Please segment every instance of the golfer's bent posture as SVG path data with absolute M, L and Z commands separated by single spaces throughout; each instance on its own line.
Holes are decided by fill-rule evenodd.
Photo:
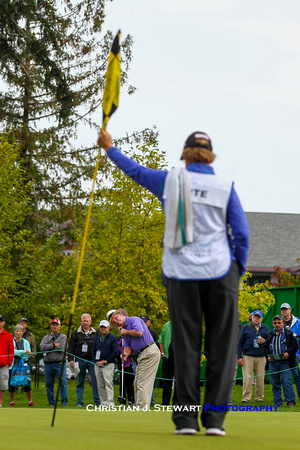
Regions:
M 160 360 L 160 352 L 143 320 L 136 316 L 128 317 L 128 312 L 122 308 L 117 310 L 112 310 L 107 313 L 107 317 L 110 322 L 110 327 L 114 328 L 118 327 L 121 334 L 124 338 L 124 353 L 126 358 L 130 355 L 131 349 L 138 353 L 137 367 L 134 382 L 134 393 L 136 406 L 141 410 L 146 410 L 150 409 L 151 397 L 156 374 Z
M 174 169 L 169 172 L 145 168 L 125 156 L 112 145 L 111 135 L 101 129 L 97 144 L 102 147 L 119 168 L 138 183 L 157 195 L 162 203 L 166 218 L 164 238 L 163 273 L 167 280 L 167 287 L 169 310 L 173 333 L 174 354 L 177 395 L 177 404 L 183 407 L 173 411 L 173 420 L 176 426 L 175 434 L 194 434 L 199 431 L 198 416 L 200 401 L 200 362 L 202 342 L 202 313 L 205 318 L 205 355 L 207 359 L 205 397 L 201 407 L 201 420 L 207 435 L 226 435 L 222 426 L 226 412 L 226 406 L 231 387 L 236 358 L 238 334 L 238 298 L 239 276 L 244 273 L 247 255 L 249 230 L 246 217 L 232 183 L 225 182 L 215 175 L 211 164 L 216 156 L 212 152 L 211 140 L 204 132 L 196 132 L 189 136 L 185 143 L 182 156 L 187 168 Z

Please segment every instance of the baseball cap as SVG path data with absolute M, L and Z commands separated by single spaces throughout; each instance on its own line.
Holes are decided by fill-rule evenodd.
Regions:
M 273 322 L 275 319 L 283 320 L 283 317 L 279 315 L 275 315 L 272 319 Z
M 259 310 L 254 310 L 256 311 L 253 311 L 252 315 L 260 315 L 258 316 L 263 317 L 263 313 Z
M 51 322 L 51 324 L 57 323 L 55 324 L 60 324 L 60 320 L 58 319 L 53 319 Z
M 106 320 L 101 320 L 99 324 L 99 327 L 103 326 L 104 327 L 109 327 L 110 325 L 108 321 Z
M 21 317 L 23 318 L 20 318 L 19 322 L 24 321 L 28 322 L 27 321 L 27 318 Z
M 148 315 L 144 315 L 142 316 L 141 317 L 141 318 L 144 322 L 151 321 L 149 316 Z
M 212 151 L 212 145 L 211 141 L 209 137 L 206 133 L 199 131 L 197 131 L 193 133 L 186 139 L 184 146 L 184 148 L 189 147 L 202 147 Z
M 281 309 L 285 308 L 286 309 L 291 309 L 291 306 L 287 303 L 283 303 L 280 308 Z
M 5 317 L 2 315 L 0 315 L 0 321 L 5 321 Z

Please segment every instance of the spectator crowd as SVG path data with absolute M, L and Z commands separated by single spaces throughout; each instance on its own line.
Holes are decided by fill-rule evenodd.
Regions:
M 107 318 L 100 321 L 98 329 L 91 326 L 92 320 L 90 314 L 82 314 L 81 323 L 72 333 L 67 344 L 67 336 L 60 331 L 61 324 L 58 318 L 51 320 L 49 333 L 42 338 L 38 353 L 34 334 L 27 329 L 27 318 L 21 317 L 12 334 L 5 330 L 5 318 L 0 314 L 0 408 L 7 390 L 9 392 L 10 406 L 15 407 L 15 394 L 19 388 L 26 394 L 29 407 L 34 406 L 31 384 L 31 366 L 38 361 L 41 353 L 45 371 L 45 379 L 46 393 L 49 406 L 53 406 L 55 402 L 54 382 L 61 377 L 60 398 L 62 406 L 68 406 L 68 387 L 66 369 L 67 363 L 77 381 L 76 392 L 77 399 L 76 406 L 83 407 L 85 383 L 88 377 L 91 385 L 93 401 L 96 406 L 114 406 L 114 388 L 113 383 L 117 369 L 120 373 L 120 402 L 138 406 L 143 409 L 154 405 L 154 384 L 160 359 L 162 362 L 162 405 L 176 404 L 176 391 L 171 322 L 166 322 L 159 336 L 150 326 L 150 317 L 146 315 L 140 318 L 135 316 L 129 317 L 126 309 L 108 310 Z M 268 369 L 274 398 L 274 404 L 280 407 L 285 403 L 292 408 L 297 403 L 293 382 L 300 402 L 299 346 L 300 332 L 300 320 L 291 313 L 291 306 L 285 302 L 280 307 L 281 313 L 274 316 L 272 320 L 272 331 L 263 321 L 263 312 L 255 309 L 249 316 L 249 323 L 240 327 L 240 331 L 237 350 L 237 364 L 242 367 L 243 380 L 242 403 L 250 402 L 254 391 L 255 402 L 263 402 L 265 377 Z M 20 363 L 23 369 L 23 378 L 21 382 L 18 370 Z M 110 330 L 117 329 L 122 337 L 118 339 Z

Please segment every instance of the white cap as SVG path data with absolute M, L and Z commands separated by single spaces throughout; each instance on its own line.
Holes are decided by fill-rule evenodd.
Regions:
M 110 325 L 108 321 L 106 320 L 101 320 L 99 324 L 99 327 L 104 326 L 105 327 L 109 327 Z

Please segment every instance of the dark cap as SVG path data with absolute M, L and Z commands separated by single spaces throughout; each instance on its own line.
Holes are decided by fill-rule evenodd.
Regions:
M 27 323 L 27 318 L 23 317 L 21 319 L 20 317 L 19 323 L 22 321 L 26 321 Z
M 184 148 L 189 147 L 200 147 L 205 148 L 211 151 L 212 151 L 212 145 L 211 141 L 209 137 L 206 133 L 199 131 L 197 131 L 193 133 L 186 139 L 184 146 Z
M 0 315 L 0 321 L 5 321 L 5 317 L 2 315 Z
M 144 315 L 142 316 L 141 317 L 141 318 L 144 322 L 151 321 L 149 316 L 148 315 Z
M 275 315 L 272 319 L 273 322 L 275 319 L 283 320 L 283 317 L 279 315 Z

